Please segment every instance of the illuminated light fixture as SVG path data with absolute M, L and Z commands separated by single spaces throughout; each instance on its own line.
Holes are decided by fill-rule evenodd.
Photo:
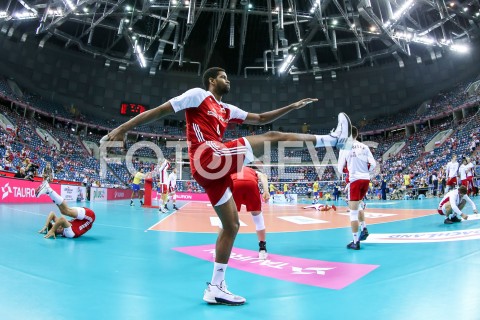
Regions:
M 467 53 L 469 51 L 469 47 L 465 45 L 457 44 L 452 44 L 450 47 L 451 50 L 456 52 L 463 53 Z
M 333 19 L 332 21 L 332 25 L 337 25 L 338 24 L 338 20 L 337 19 Z
M 480 12 L 478 12 L 474 15 L 478 17 L 479 15 L 480 17 Z
M 136 45 L 135 49 L 136 49 L 137 56 L 139 60 L 140 64 L 141 67 L 144 68 L 146 67 L 146 61 L 144 56 L 139 45 Z
M 454 7 L 455 5 L 455 3 L 454 2 L 450 2 L 449 5 L 450 7 Z
M 82 8 L 83 12 L 88 13 L 89 11 L 90 10 L 86 7 L 84 7 Z
M 414 0 L 408 0 L 394 13 L 391 19 L 384 24 L 384 27 L 387 28 L 394 22 L 398 21 L 406 12 L 414 6 Z
M 371 25 L 369 29 L 372 33 L 373 32 L 377 31 L 377 27 L 373 25 L 372 26 Z
M 125 8 L 126 11 L 131 11 L 132 9 L 133 8 L 129 5 L 125 6 Z
M 36 16 L 38 15 L 34 12 L 28 11 L 22 11 L 14 14 L 14 17 L 20 20 L 26 19 L 30 19 L 38 17 Z
M 61 8 L 57 8 L 53 9 L 51 8 L 47 10 L 47 15 L 52 16 L 62 16 L 63 14 L 63 10 Z
M 64 0 L 64 1 L 69 8 L 69 9 L 73 11 L 77 8 L 76 7 L 72 2 L 71 0 Z
M 468 12 L 469 8 L 468 7 L 464 7 L 463 10 L 464 12 Z
M 0 19 L 3 18 L 9 17 L 8 16 L 8 15 L 6 11 L 0 11 Z
M 177 0 L 173 0 L 171 1 L 172 5 L 177 5 Z
M 294 58 L 294 55 L 290 54 L 289 54 L 282 64 L 279 69 L 279 73 L 283 73 L 289 69 L 290 65 L 292 62 Z
M 250 4 L 248 4 L 248 8 L 251 9 L 253 8 L 253 6 L 250 2 Z
M 435 42 L 436 41 L 432 38 L 424 36 L 418 36 L 420 37 L 415 36 L 413 40 L 415 42 L 429 45 L 433 45 Z

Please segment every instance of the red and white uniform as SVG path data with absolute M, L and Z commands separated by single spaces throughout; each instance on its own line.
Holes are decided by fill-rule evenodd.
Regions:
M 457 214 L 457 215 L 461 215 L 462 211 L 457 207 L 464 198 L 472 207 L 474 211 L 476 210 L 476 206 L 472 200 L 466 195 L 460 196 L 460 195 L 457 188 L 453 190 L 448 192 L 443 198 L 440 202 L 437 210 L 440 215 L 445 215 L 446 208 L 446 204 L 449 202 L 451 206 L 453 212 Z
M 358 141 L 354 141 L 351 150 L 340 150 L 337 170 L 342 173 L 346 164 L 348 171 L 348 176 L 350 183 L 349 194 L 349 201 L 360 201 L 364 198 L 368 191 L 370 180 L 370 173 L 374 170 L 376 163 L 370 150 L 366 145 Z
M 467 187 L 470 193 L 470 190 L 473 190 L 473 179 L 474 173 L 475 167 L 474 169 L 474 165 L 472 162 L 472 168 L 471 168 L 466 172 L 467 174 L 467 179 L 468 183 Z
M 231 176 L 232 182 L 232 186 L 233 197 L 237 207 L 237 211 L 240 211 L 242 204 L 246 206 L 247 211 L 252 212 L 258 212 L 262 210 L 262 203 L 258 185 L 258 177 L 256 171 L 248 167 L 244 167 L 239 173 L 233 173 Z M 265 189 L 264 192 L 268 192 Z
M 89 230 L 90 230 L 95 220 L 95 214 L 90 208 L 77 207 L 78 216 L 74 219 L 69 221 L 72 226 L 63 230 L 63 236 L 69 238 L 75 238 L 79 237 L 84 234 Z
M 471 162 L 465 165 L 464 164 L 460 165 L 459 170 L 458 169 L 460 176 L 461 184 L 467 187 L 468 190 L 470 190 L 473 185 L 473 176 L 471 172 L 474 166 Z M 472 177 L 471 181 L 470 182 L 467 178 L 469 172 Z
M 177 177 L 176 173 L 172 172 L 171 172 L 168 178 L 168 192 L 170 193 L 174 193 L 176 190 L 176 185 Z
M 455 162 L 451 161 L 446 165 L 446 169 L 445 170 L 447 178 L 447 182 L 446 185 L 449 186 L 455 186 L 457 183 L 457 178 L 459 167 L 459 166 L 458 162 Z
M 166 160 L 164 160 L 158 169 L 157 176 L 158 174 L 157 187 L 158 187 L 157 191 L 163 194 L 169 193 L 168 192 L 168 173 L 167 171 L 170 167 L 170 163 Z
M 246 140 L 242 138 L 224 143 L 221 142 L 227 126 L 229 122 L 242 123 L 246 118 L 248 113 L 232 105 L 216 100 L 212 93 L 199 88 L 194 88 L 169 101 L 176 113 L 185 109 L 188 147 L 192 174 L 195 179 L 205 190 L 212 204 L 216 205 L 223 196 L 231 184 L 230 174 L 238 171 L 243 163 L 247 153 Z

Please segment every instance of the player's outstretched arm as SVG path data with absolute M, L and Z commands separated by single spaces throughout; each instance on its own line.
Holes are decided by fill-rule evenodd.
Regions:
M 48 230 L 49 224 L 50 226 L 51 221 L 55 222 L 56 221 L 56 217 L 53 211 L 51 211 L 47 217 L 46 222 L 43 228 L 38 231 L 38 233 L 46 233 Z
M 300 109 L 311 103 L 319 100 L 316 98 L 306 98 L 291 104 L 287 106 L 270 111 L 259 114 L 255 113 L 248 113 L 246 118 L 244 122 L 245 124 L 262 125 L 267 124 L 274 121 L 288 113 L 293 110 Z
M 124 141 L 124 136 L 127 132 L 140 125 L 155 121 L 169 115 L 174 113 L 174 110 L 170 102 L 167 102 L 153 109 L 144 112 L 138 115 L 114 129 L 106 136 L 102 138 L 100 142 L 111 141 Z

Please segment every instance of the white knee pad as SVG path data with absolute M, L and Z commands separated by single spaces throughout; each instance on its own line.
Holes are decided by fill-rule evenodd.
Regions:
M 358 221 L 358 218 L 359 210 L 350 210 L 350 221 Z
M 252 216 L 252 217 L 256 227 L 256 231 L 264 230 L 265 228 L 263 213 L 258 214 L 260 215 Z

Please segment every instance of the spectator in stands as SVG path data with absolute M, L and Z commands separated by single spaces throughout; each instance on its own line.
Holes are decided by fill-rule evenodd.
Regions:
M 51 165 L 51 162 L 46 162 L 46 165 L 43 171 L 42 175 L 43 179 L 49 181 L 47 182 L 52 182 L 54 177 L 53 169 Z
M 26 168 L 21 167 L 15 174 L 14 176 L 15 178 L 24 179 L 26 178 L 25 169 Z
M 382 174 L 381 177 L 381 199 L 383 200 L 387 200 L 387 195 L 386 197 L 387 189 L 387 180 L 385 176 L 385 175 Z
M 406 189 L 413 187 L 411 185 L 411 177 L 408 171 L 405 171 L 404 175 L 403 176 L 405 190 Z
M 33 181 L 35 176 L 37 175 L 37 171 L 39 167 L 38 165 L 30 161 L 31 160 L 27 158 L 25 161 L 26 166 L 25 168 L 26 176 L 25 180 L 26 179 Z

